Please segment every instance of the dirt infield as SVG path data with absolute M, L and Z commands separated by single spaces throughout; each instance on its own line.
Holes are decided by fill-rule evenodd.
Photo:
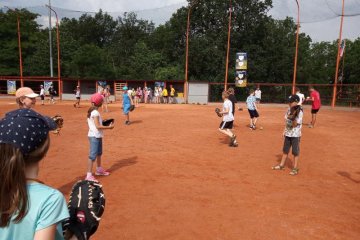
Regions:
M 236 240 L 293 239 L 345 239 L 359 239 L 360 233 L 360 111 L 347 111 L 324 109 L 319 110 L 317 127 L 310 129 L 304 126 L 301 140 L 300 171 L 298 176 L 289 176 L 291 164 L 283 171 L 274 171 L 270 168 L 280 161 L 283 140 L 282 136 L 285 105 L 274 107 L 261 104 L 259 126 L 263 126 L 263 130 L 252 131 L 247 127 L 249 113 L 237 111 L 235 129 L 239 144 L 239 148 L 228 148 L 227 140 L 217 129 L 220 122 L 214 111 L 215 106 L 191 105 L 142 105 L 131 114 L 132 125 L 126 126 L 119 104 L 109 104 L 110 113 L 102 113 L 103 118 L 115 118 L 114 130 L 105 132 L 103 163 L 113 173 L 109 177 L 98 177 L 104 187 L 107 203 L 104 215 L 98 231 L 92 239 L 152 240 L 163 239 L 175 240 L 202 239 Z M 74 182 L 85 177 L 88 149 L 86 113 L 89 105 L 76 109 L 68 102 L 42 106 L 38 102 L 35 110 L 48 115 L 62 114 L 66 122 L 60 136 L 51 136 L 51 149 L 41 164 L 40 179 L 64 193 L 67 198 Z M 0 116 L 16 107 L 13 100 L 0 99 Z M 305 109 L 305 123 L 310 121 L 310 109 Z

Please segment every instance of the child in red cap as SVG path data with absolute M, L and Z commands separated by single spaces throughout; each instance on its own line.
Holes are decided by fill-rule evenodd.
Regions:
M 113 122 L 108 126 L 103 126 L 102 119 L 98 110 L 102 106 L 104 99 L 100 93 L 96 93 L 91 96 L 91 100 L 92 106 L 88 109 L 87 120 L 89 128 L 88 135 L 90 146 L 90 150 L 88 164 L 87 174 L 85 179 L 88 180 L 96 181 L 95 177 L 92 174 L 92 170 L 94 161 L 96 160 L 97 166 L 95 174 L 96 175 L 108 176 L 110 174 L 107 170 L 106 172 L 101 165 L 102 146 L 103 130 L 106 129 L 113 129 L 114 127 Z

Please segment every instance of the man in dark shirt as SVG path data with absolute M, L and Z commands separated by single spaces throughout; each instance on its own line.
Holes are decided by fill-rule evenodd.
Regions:
M 237 102 L 237 100 L 235 96 L 234 90 L 233 88 L 229 88 L 227 92 L 228 92 L 229 96 L 228 98 L 232 103 L 232 112 L 234 116 L 235 114 L 235 105 Z

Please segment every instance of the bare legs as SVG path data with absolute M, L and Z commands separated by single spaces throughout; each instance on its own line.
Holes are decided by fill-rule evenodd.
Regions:
M 91 173 L 92 173 L 93 165 L 94 161 L 93 161 L 90 159 L 88 159 L 88 171 L 86 172 Z M 97 167 L 100 167 L 101 165 L 101 156 L 97 156 L 96 161 Z

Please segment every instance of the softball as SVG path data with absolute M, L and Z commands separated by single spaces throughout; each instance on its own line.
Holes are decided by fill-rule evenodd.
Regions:
M 263 130 L 263 127 L 262 126 L 258 129 Z

